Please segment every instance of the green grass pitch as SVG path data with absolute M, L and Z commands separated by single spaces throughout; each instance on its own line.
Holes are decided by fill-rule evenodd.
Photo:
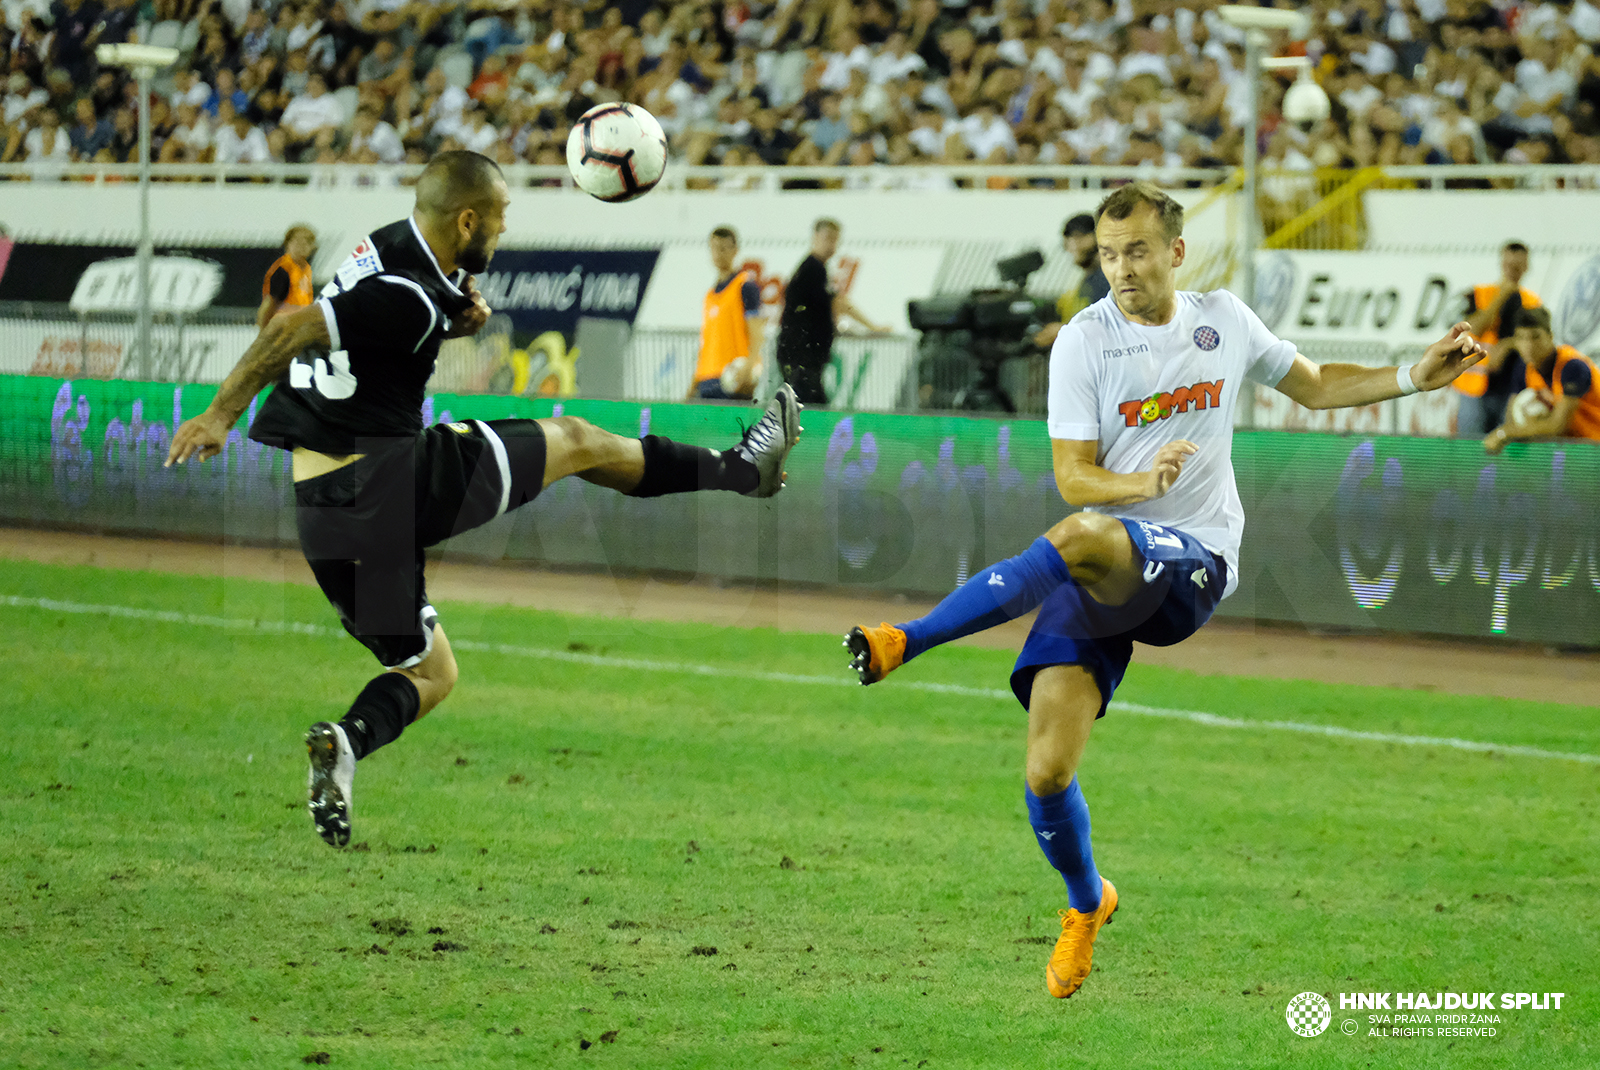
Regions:
M 1012 702 L 921 691 L 903 680 L 1004 688 L 1011 657 L 970 647 L 939 650 L 875 689 L 748 679 L 750 671 L 843 676 L 838 637 L 589 619 L 474 605 L 442 606 L 453 639 L 719 667 L 736 675 L 640 670 L 462 649 L 462 682 L 448 703 L 357 771 L 354 838 L 366 847 L 337 853 L 317 840 L 304 810 L 304 727 L 339 714 L 376 666 L 351 639 L 4 606 L 6 725 L 0 740 L 0 1065 L 27 1067 L 415 1067 L 604 1066 L 627 1067 L 1594 1067 L 1597 1063 L 1600 765 L 1219 727 L 1115 713 L 1098 724 L 1081 776 L 1094 814 L 1097 860 L 1124 897 L 1082 992 L 1067 1002 L 1047 998 L 1041 975 L 1066 894 L 1035 848 L 1022 803 L 1023 712 Z M 1591 708 L 1176 673 L 1135 666 L 1120 697 L 1149 705 L 1600 754 L 1600 727 Z M 319 594 L 306 588 L 6 562 L 0 594 L 240 618 L 335 624 Z M 1371 1038 L 1365 1015 L 1303 1040 L 1284 1024 L 1288 998 L 1301 991 L 1565 991 L 1562 1010 L 1502 1012 L 1495 1038 Z

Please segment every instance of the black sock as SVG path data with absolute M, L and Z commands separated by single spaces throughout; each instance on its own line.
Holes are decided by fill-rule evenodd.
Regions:
M 370 681 L 356 699 L 349 711 L 339 723 L 348 738 L 357 761 L 398 738 L 406 727 L 416 719 L 420 711 L 420 699 L 417 689 L 410 679 L 397 672 L 386 672 Z
M 733 451 L 720 451 L 679 443 L 661 436 L 649 435 L 641 439 L 644 455 L 644 473 L 638 485 L 627 494 L 638 497 L 650 497 L 704 490 L 727 490 L 742 494 L 755 489 L 759 483 L 759 473 L 754 465 Z

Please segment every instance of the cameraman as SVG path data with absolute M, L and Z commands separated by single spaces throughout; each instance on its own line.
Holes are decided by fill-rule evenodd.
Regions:
M 1063 325 L 1079 311 L 1110 294 L 1110 285 L 1100 267 L 1093 215 L 1081 213 L 1067 220 L 1063 229 L 1063 248 L 1085 273 L 1076 294 L 1063 294 L 1057 303 L 1058 321 L 1045 325 L 1034 336 L 1035 343 L 1042 348 L 1049 348 Z

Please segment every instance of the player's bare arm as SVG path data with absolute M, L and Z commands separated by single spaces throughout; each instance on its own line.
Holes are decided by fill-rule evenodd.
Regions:
M 322 308 L 314 304 L 292 314 L 276 317 L 267 323 L 230 373 L 205 411 L 183 423 L 174 435 L 165 465 L 182 464 L 196 454 L 200 460 L 208 460 L 221 452 L 230 430 L 261 389 L 277 379 L 295 358 L 307 348 L 329 345 L 331 340 Z
M 1488 352 L 1472 335 L 1468 322 L 1454 324 L 1446 335 L 1427 349 L 1422 359 L 1406 369 L 1392 367 L 1374 368 L 1341 363 L 1316 364 L 1298 353 L 1288 372 L 1276 387 L 1279 391 L 1309 409 L 1326 409 L 1367 405 L 1396 398 L 1408 393 L 1433 390 L 1449 385 L 1464 371 L 1485 358 Z M 1404 370 L 1414 390 L 1402 390 L 1398 377 Z
M 1077 508 L 1135 504 L 1163 497 L 1176 481 L 1186 461 L 1199 449 L 1194 443 L 1182 439 L 1165 444 L 1157 453 L 1150 469 L 1131 473 L 1114 473 L 1096 464 L 1098 442 L 1089 440 L 1068 440 L 1052 439 L 1053 463 L 1057 487 L 1066 503 Z
M 1574 397 L 1562 397 L 1557 400 L 1549 413 L 1539 418 L 1525 421 L 1516 421 L 1515 414 L 1508 411 L 1506 423 L 1487 434 L 1483 440 L 1485 452 L 1492 454 L 1500 453 L 1509 442 L 1548 437 L 1558 437 L 1566 433 L 1569 422 L 1580 406 L 1581 399 Z

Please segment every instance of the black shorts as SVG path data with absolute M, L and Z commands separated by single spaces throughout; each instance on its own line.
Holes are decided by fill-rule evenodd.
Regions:
M 340 469 L 295 484 L 297 527 L 302 550 L 323 592 L 336 609 L 345 628 L 389 668 L 414 666 L 430 654 L 437 615 L 428 603 L 424 583 L 424 549 L 487 522 L 535 498 L 543 486 L 546 446 L 543 431 L 534 420 L 497 420 L 434 425 L 409 438 L 357 443 L 363 458 Z

